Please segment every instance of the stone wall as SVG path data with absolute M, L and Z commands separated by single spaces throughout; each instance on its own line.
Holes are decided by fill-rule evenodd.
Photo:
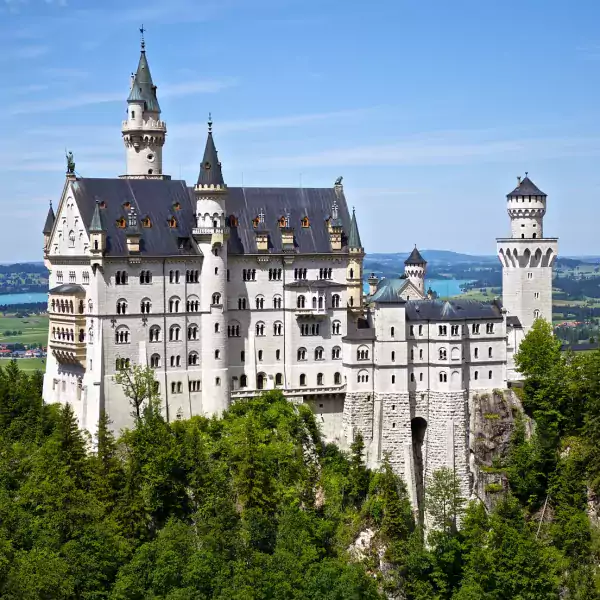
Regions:
M 366 448 L 369 447 L 373 439 L 374 407 L 373 393 L 354 392 L 346 393 L 342 420 L 343 434 L 349 446 L 352 442 L 358 432 L 362 433 Z

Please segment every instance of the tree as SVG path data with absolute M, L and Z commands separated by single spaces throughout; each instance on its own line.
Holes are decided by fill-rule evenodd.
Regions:
M 358 432 L 350 447 L 351 451 L 349 478 L 349 491 L 348 495 L 350 502 L 357 506 L 360 505 L 366 496 L 369 484 L 369 474 L 363 461 L 363 457 L 365 446 L 362 434 Z
M 542 379 L 548 375 L 556 364 L 560 359 L 561 341 L 553 335 L 552 325 L 543 319 L 539 318 L 534 321 L 532 326 L 519 345 L 519 350 L 515 355 L 515 364 L 520 373 L 526 378 Z
M 116 383 L 122 386 L 125 395 L 134 409 L 132 414 L 138 421 L 141 417 L 142 409 L 145 401 L 148 405 L 154 406 L 159 397 L 154 376 L 154 371 L 151 367 L 135 364 L 132 366 L 121 369 L 115 374 L 114 378 Z
M 432 522 L 434 528 L 447 533 L 451 533 L 455 532 L 460 518 L 464 511 L 465 499 L 461 494 L 460 485 L 458 478 L 453 470 L 447 467 L 443 467 L 433 472 L 432 477 L 426 490 L 426 508 Z

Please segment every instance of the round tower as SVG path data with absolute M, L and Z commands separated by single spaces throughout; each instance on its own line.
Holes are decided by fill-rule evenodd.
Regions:
M 426 267 L 427 263 L 420 253 L 415 245 L 414 249 L 405 261 L 405 268 L 404 272 L 405 276 L 411 283 L 411 284 L 417 288 L 422 297 L 425 297 L 425 283 Z
M 203 256 L 201 276 L 201 303 L 203 311 L 201 319 L 202 347 L 202 410 L 206 415 L 221 414 L 230 404 L 227 349 L 227 242 L 229 230 L 226 221 L 226 203 L 227 191 L 212 134 L 212 122 L 209 116 L 207 141 L 197 183 L 194 188 L 196 200 L 196 226 L 193 230 L 193 235 Z
M 511 193 L 507 195 L 507 211 L 511 220 L 511 233 L 513 238 L 526 239 L 536 239 L 543 238 L 543 218 L 546 212 L 546 202 L 547 196 L 528 178 L 527 173 L 524 179 L 518 178 L 518 185 Z
M 141 53 L 136 74 L 132 75 L 130 92 L 127 102 L 127 118 L 122 124 L 122 133 L 126 152 L 127 170 L 123 178 L 163 179 L 163 171 L 162 152 L 166 134 L 166 123 L 160 119 L 161 112 L 156 93 L 157 88 L 153 83 L 146 55 L 145 44 L 142 31 Z

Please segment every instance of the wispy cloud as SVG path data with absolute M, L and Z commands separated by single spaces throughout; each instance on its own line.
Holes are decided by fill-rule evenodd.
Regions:
M 7 110 L 11 115 L 35 113 L 52 112 L 93 105 L 115 102 L 123 102 L 127 91 L 121 90 L 113 92 L 103 92 L 79 94 L 57 98 L 17 104 Z M 222 90 L 236 85 L 236 79 L 230 78 L 229 79 L 197 81 L 182 84 L 166 85 L 159 89 L 159 97 L 176 97 L 204 93 L 216 93 Z
M 18 59 L 33 59 L 38 58 L 47 54 L 50 50 L 49 46 L 43 45 L 25 45 L 23 46 L 14 48 L 7 56 L 8 57 Z

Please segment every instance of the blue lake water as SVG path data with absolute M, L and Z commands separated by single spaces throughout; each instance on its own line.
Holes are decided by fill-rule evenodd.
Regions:
M 429 289 L 429 287 L 441 297 L 453 296 L 457 296 L 462 293 L 461 286 L 470 282 L 473 280 L 451 279 L 426 279 L 425 284 L 425 290 Z M 363 286 L 365 293 L 368 293 L 368 284 L 365 282 L 364 286 Z
M 17 304 L 21 304 L 43 302 L 48 302 L 48 293 L 37 292 L 39 293 L 26 293 L 4 294 L 0 294 L 0 305 Z

